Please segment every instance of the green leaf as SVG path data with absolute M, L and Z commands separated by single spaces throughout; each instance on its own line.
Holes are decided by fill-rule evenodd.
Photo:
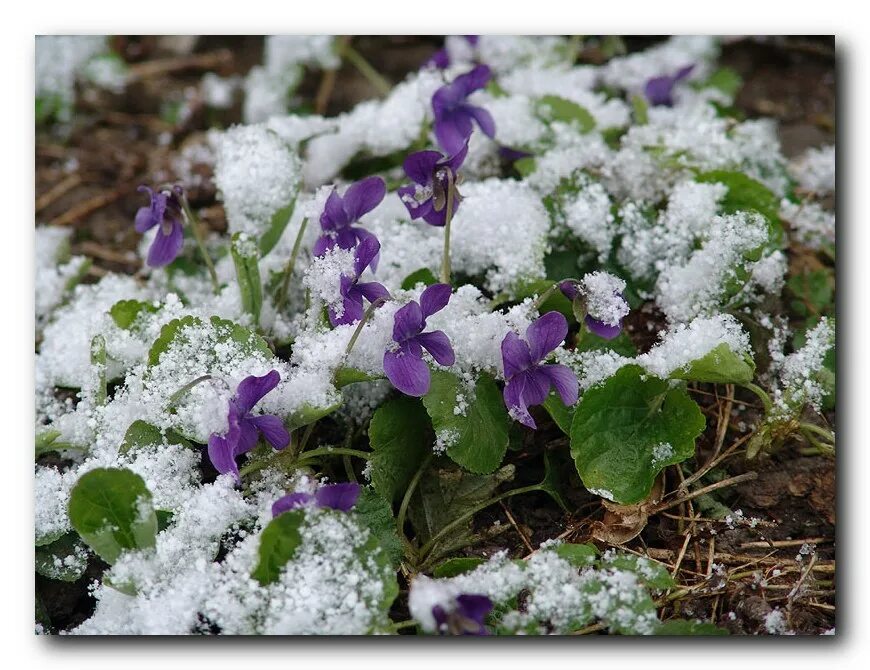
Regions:
M 87 551 L 75 533 L 67 533 L 60 538 L 48 545 L 36 549 L 35 556 L 35 569 L 37 573 L 50 579 L 71 582 L 78 580 L 84 573 L 87 567 Z
M 371 381 L 378 379 L 383 379 L 383 376 L 373 375 L 357 369 L 348 367 L 342 367 L 337 370 L 335 374 L 334 380 L 336 388 L 342 388 L 350 384 Z
M 332 405 L 324 407 L 315 407 L 307 404 L 296 410 L 286 418 L 285 424 L 288 431 L 293 431 L 313 423 L 330 414 L 342 405 L 340 401 Z
M 283 568 L 294 555 L 301 542 L 300 528 L 305 519 L 304 510 L 295 510 L 282 513 L 272 519 L 262 532 L 258 554 L 259 560 L 251 575 L 255 579 L 263 586 L 277 581 Z
M 124 439 L 119 448 L 119 453 L 124 454 L 135 448 L 139 449 L 151 447 L 158 447 L 164 445 L 164 436 L 159 428 L 142 420 L 135 420 L 128 428 L 125 434 Z M 167 429 L 165 437 L 167 444 L 178 444 L 190 448 L 190 442 L 174 431 Z
M 429 268 L 421 268 L 407 276 L 401 283 L 401 288 L 404 290 L 410 290 L 416 287 L 417 284 L 422 283 L 428 286 L 438 283 L 438 280 Z
M 369 426 L 369 439 L 373 454 L 369 462 L 372 484 L 376 491 L 393 503 L 402 497 L 415 473 L 431 449 L 430 421 L 421 403 L 417 399 L 401 396 L 388 401 L 376 410 Z
M 659 591 L 663 591 L 675 587 L 676 583 L 664 565 L 653 560 L 625 552 L 602 558 L 601 567 L 612 568 L 629 571 L 635 573 L 640 581 L 648 588 Z
M 58 430 L 50 429 L 36 435 L 35 442 L 35 455 L 37 458 L 46 453 L 57 450 L 59 447 L 53 446 L 62 433 Z
M 561 543 L 555 547 L 555 553 L 561 558 L 565 560 L 572 565 L 579 568 L 590 566 L 594 562 L 598 555 L 598 550 L 593 544 L 581 544 Z
M 724 67 L 718 69 L 710 75 L 706 81 L 701 84 L 701 87 L 708 88 L 716 88 L 732 98 L 736 96 L 743 84 L 741 76 L 734 70 L 728 67 Z
M 662 636 L 725 636 L 730 635 L 728 631 L 713 624 L 708 622 L 679 619 L 671 619 L 660 624 L 656 629 L 653 635 Z
M 635 94 L 631 98 L 631 102 L 635 121 L 637 125 L 646 125 L 648 122 L 648 104 L 646 100 L 643 96 Z
M 142 313 L 156 313 L 159 308 L 152 303 L 136 300 L 123 300 L 114 304 L 109 310 L 109 314 L 117 326 L 126 330 L 131 330 L 134 323 Z
M 563 474 L 568 471 L 565 468 L 571 465 L 562 462 L 567 459 L 567 454 L 561 451 L 546 450 L 544 453 L 544 464 L 545 472 L 544 477 L 540 485 L 543 492 L 546 492 L 562 509 L 565 513 L 570 513 L 570 509 L 566 500 L 563 494 L 563 490 L 566 485 Z
M 622 504 L 636 504 L 648 496 L 655 478 L 664 467 L 681 462 L 694 454 L 694 440 L 705 428 L 705 418 L 683 388 L 671 388 L 670 382 L 654 377 L 635 364 L 624 367 L 600 386 L 586 391 L 576 408 L 571 429 L 571 454 L 584 485 L 589 490 Z
M 94 403 L 97 405 L 105 405 L 107 398 L 107 357 L 105 336 L 98 334 L 93 337 L 91 341 L 90 352 L 90 360 L 91 364 L 95 369 L 97 380 L 97 385 L 94 394 Z
M 556 392 L 551 390 L 547 398 L 542 405 L 547 412 L 557 425 L 566 435 L 570 434 L 570 430 L 574 412 L 574 408 L 566 406 Z
M 455 557 L 446 560 L 434 569 L 433 574 L 434 578 L 451 578 L 473 570 L 486 561 L 484 559 L 475 557 Z
M 124 550 L 154 547 L 157 530 L 157 518 L 151 503 L 151 494 L 140 476 L 127 469 L 109 468 L 98 468 L 87 473 L 80 478 L 71 492 L 68 508 L 70 521 L 73 527 L 94 552 L 110 564 L 114 563 Z
M 262 306 L 262 283 L 259 270 L 259 248 L 246 233 L 235 233 L 232 238 L 231 247 L 231 253 L 235 267 L 237 280 L 239 287 L 243 309 L 252 316 L 254 325 L 258 325 Z
M 538 115 L 545 120 L 576 124 L 581 133 L 587 133 L 595 128 L 595 120 L 588 110 L 574 102 L 554 95 L 547 95 L 538 100 Z
M 726 343 L 721 343 L 704 356 L 689 363 L 686 368 L 680 368 L 671 373 L 670 378 L 692 381 L 715 383 L 724 383 L 743 384 L 751 382 L 754 376 L 755 368 L 754 361 L 748 356 L 737 356 Z
M 519 175 L 524 178 L 534 173 L 537 167 L 536 159 L 531 156 L 527 157 L 524 157 L 514 161 L 513 166 Z
M 359 499 L 354 507 L 354 511 L 377 540 L 378 544 L 386 553 L 393 568 L 397 569 L 401 562 L 403 555 L 402 545 L 397 533 L 396 523 L 390 502 L 385 498 L 369 487 L 363 487 Z
M 767 219 L 770 232 L 770 242 L 775 246 L 781 246 L 783 235 L 783 227 L 779 215 L 779 200 L 773 192 L 761 183 L 740 172 L 734 171 L 716 170 L 702 173 L 696 176 L 695 181 L 701 183 L 720 183 L 728 187 L 728 192 L 722 201 L 721 207 L 725 214 L 732 214 L 738 211 L 756 211 L 761 214 Z
M 432 469 L 421 479 L 409 510 L 409 517 L 421 543 L 425 543 L 435 535 L 444 527 L 472 508 L 491 497 L 500 484 L 513 479 L 515 472 L 514 465 L 507 465 L 490 475 L 475 475 L 456 467 Z M 471 519 L 466 524 L 457 528 L 439 543 L 440 551 L 435 553 L 442 554 L 452 548 L 465 546 L 472 541 Z
M 507 449 L 510 420 L 500 392 L 493 378 L 482 372 L 474 388 L 468 389 L 455 374 L 439 370 L 432 372 L 432 380 L 429 393 L 423 397 L 423 403 L 431 419 L 437 440 L 446 445 L 446 453 L 454 461 L 471 472 L 488 475 L 499 467 Z
M 295 197 L 289 204 L 273 214 L 269 227 L 261 236 L 259 242 L 259 251 L 261 257 L 265 257 L 274 247 L 280 239 L 293 214 L 295 207 L 296 201 Z
M 210 324 L 215 329 L 218 342 L 223 343 L 235 342 L 246 355 L 257 352 L 270 359 L 275 356 L 263 338 L 243 326 L 213 315 L 210 319 Z M 191 316 L 186 316 L 179 319 L 175 319 L 164 325 L 158 337 L 153 344 L 149 352 L 148 361 L 149 366 L 157 365 L 162 354 L 170 349 L 173 344 L 185 342 L 184 329 L 191 326 L 203 327 L 204 323 L 199 317 Z
M 615 337 L 609 340 L 601 337 L 590 331 L 584 327 L 581 338 L 579 337 L 574 351 L 582 352 L 585 351 L 612 351 L 620 355 L 630 358 L 634 358 L 637 354 L 637 349 L 631 339 L 624 330 Z

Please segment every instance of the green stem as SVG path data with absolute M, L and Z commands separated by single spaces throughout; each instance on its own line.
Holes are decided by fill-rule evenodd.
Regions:
M 342 55 L 355 67 L 372 86 L 378 90 L 381 95 L 386 96 L 391 92 L 392 88 L 391 84 L 355 49 L 354 49 L 349 42 L 344 46 Z
M 386 298 L 380 298 L 370 304 L 363 316 L 358 323 L 346 347 L 341 364 L 337 367 L 333 376 L 333 383 L 335 386 L 337 373 L 343 366 L 352 351 L 359 336 L 364 326 L 371 317 L 376 309 L 386 302 Z
M 752 383 L 746 383 L 741 385 L 744 388 L 752 392 L 761 400 L 766 412 L 769 412 L 772 407 L 772 403 L 768 394 L 763 389 Z
M 220 292 L 220 286 L 214 264 L 206 249 L 199 221 L 193 212 L 185 195 L 181 195 L 180 199 L 185 217 L 189 224 L 193 236 L 209 272 L 215 295 Z
M 447 187 L 445 217 L 444 244 L 440 279 L 442 283 L 450 284 L 451 278 L 450 245 L 451 223 L 452 223 L 454 202 L 453 201 L 455 188 L 454 181 L 454 176 L 451 168 L 445 168 L 447 179 Z
M 424 459 L 410 482 L 401 502 L 397 518 L 397 529 L 402 540 L 407 549 L 413 550 L 412 545 L 405 535 L 404 530 L 404 526 L 407 513 L 411 498 L 424 472 L 434 456 L 430 453 Z
M 835 442 L 834 434 L 829 430 L 811 423 L 801 422 L 800 427 L 803 431 L 808 431 L 817 435 L 832 444 Z
M 212 379 L 211 374 L 207 374 L 201 376 L 186 384 L 169 396 L 168 403 L 168 407 L 172 407 L 184 394 L 202 382 Z
M 392 629 L 394 632 L 402 629 L 412 627 L 418 625 L 417 620 L 407 620 L 400 622 L 394 622 L 392 625 Z
M 350 448 L 340 447 L 322 447 L 300 454 L 297 462 L 302 463 L 303 461 L 329 455 L 340 455 L 353 456 L 365 460 L 370 460 L 372 453 Z
M 536 484 L 509 491 L 494 497 L 474 507 L 445 526 L 422 547 L 419 553 L 424 558 L 429 554 L 440 539 L 472 517 L 480 511 L 492 505 L 512 496 L 537 491 L 543 491 L 544 489 L 540 484 Z
M 284 276 L 280 291 L 276 303 L 276 311 L 281 312 L 285 304 L 289 288 L 289 284 L 295 268 L 296 261 L 308 220 L 306 216 L 303 219 L 296 237 L 290 257 L 284 271 Z
M 559 289 L 559 281 L 551 286 L 542 294 L 538 298 L 533 305 L 534 311 L 539 311 L 542 306 L 546 301 L 555 291 Z

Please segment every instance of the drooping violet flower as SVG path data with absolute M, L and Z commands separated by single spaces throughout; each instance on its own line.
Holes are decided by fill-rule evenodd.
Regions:
M 524 158 L 532 157 L 533 154 L 522 150 L 513 148 L 508 146 L 503 145 L 499 147 L 498 152 L 499 156 L 506 162 L 511 163 Z
M 374 235 L 368 234 L 355 249 L 353 270 L 354 274 L 350 276 L 343 274 L 340 278 L 340 294 L 342 298 L 342 311 L 340 315 L 330 305 L 328 312 L 330 321 L 333 326 L 352 324 L 362 318 L 364 313 L 363 302 L 364 297 L 372 303 L 381 298 L 388 299 L 390 295 L 387 289 L 381 284 L 377 282 L 359 282 L 361 275 L 372 263 L 374 258 L 379 254 L 380 244 Z
M 326 485 L 319 487 L 314 494 L 302 492 L 297 492 L 286 495 L 274 502 L 272 506 L 272 512 L 273 518 L 284 512 L 310 506 L 322 509 L 332 509 L 344 512 L 350 511 L 356 503 L 361 493 L 361 488 L 359 484 L 350 482 Z
M 424 67 L 433 67 L 439 69 L 446 69 L 451 65 L 450 56 L 447 47 L 445 46 L 434 53 L 430 59 L 425 62 Z M 463 37 L 472 50 L 477 46 L 480 37 L 476 35 L 464 35 Z
M 456 153 L 448 157 L 436 151 L 428 150 L 413 153 L 407 156 L 403 163 L 403 168 L 406 174 L 414 183 L 400 187 L 397 192 L 412 219 L 422 218 L 430 225 L 442 227 L 446 224 L 446 206 L 448 190 L 453 183 L 453 199 L 451 216 L 456 212 L 462 199 L 456 187 L 458 171 L 467 155 L 468 147 L 467 141 Z
M 360 242 L 374 235 L 361 227 L 353 225 L 359 218 L 379 205 L 385 196 L 386 188 L 384 180 L 379 177 L 369 177 L 353 184 L 347 188 L 343 197 L 335 189 L 330 193 L 320 218 L 320 222 L 323 233 L 316 241 L 312 251 L 314 256 L 321 256 L 328 250 L 336 246 L 343 249 L 352 249 Z
M 484 624 L 485 618 L 493 608 L 493 603 L 487 596 L 475 594 L 460 594 L 454 598 L 454 607 L 449 611 L 440 605 L 432 606 L 432 614 L 438 627 L 439 634 L 444 635 L 484 636 L 489 634 Z
M 283 450 L 290 442 L 290 435 L 279 417 L 272 415 L 252 415 L 251 410 L 264 396 L 275 388 L 281 379 L 278 370 L 273 370 L 261 377 L 249 376 L 241 381 L 234 396 L 229 400 L 228 417 L 229 428 L 225 435 L 211 434 L 208 443 L 208 455 L 215 469 L 221 474 L 232 473 L 237 481 L 241 481 L 235 458 L 255 448 L 260 433 L 274 449 Z
M 607 340 L 615 338 L 621 333 L 623 319 L 630 313 L 630 308 L 624 296 L 625 281 L 607 272 L 593 272 L 585 275 L 579 283 L 574 280 L 564 280 L 559 286 L 562 293 L 572 301 L 580 297 L 583 301 L 586 314 L 583 321 L 591 332 Z
M 170 190 L 161 190 L 156 192 L 147 186 L 142 185 L 136 190 L 149 193 L 150 204 L 137 210 L 134 222 L 135 230 L 142 234 L 155 227 L 159 227 L 150 248 L 146 263 L 152 267 L 162 267 L 172 262 L 179 254 L 183 245 L 182 203 L 183 189 L 177 185 Z
M 578 398 L 578 382 L 574 373 L 564 365 L 543 363 L 548 354 L 563 342 L 568 332 L 567 320 L 561 313 L 553 311 L 545 314 L 532 323 L 526 330 L 525 341 L 512 331 L 507 334 L 501 344 L 504 372 L 506 382 L 503 393 L 505 403 L 512 417 L 528 427 L 535 429 L 536 425 L 527 408 L 545 402 L 552 386 L 556 390 L 565 405 L 570 406 L 576 403 Z
M 651 105 L 672 107 L 674 103 L 672 95 L 676 84 L 690 75 L 695 66 L 693 63 L 680 69 L 673 75 L 667 75 L 650 78 L 646 83 L 644 89 L 644 93 L 647 100 Z
M 479 65 L 467 73 L 459 76 L 452 82 L 438 89 L 432 97 L 432 107 L 434 115 L 434 131 L 439 144 L 445 153 L 452 154 L 458 152 L 470 137 L 473 129 L 473 121 L 477 123 L 484 134 L 491 138 L 495 137 L 495 123 L 490 113 L 484 108 L 472 105 L 466 100 L 470 94 L 485 87 L 491 77 L 490 67 L 483 65 Z
M 394 316 L 393 341 L 391 348 L 385 352 L 383 360 L 384 371 L 391 382 L 398 390 L 409 396 L 422 397 L 428 392 L 431 380 L 429 368 L 422 358 L 422 351 L 424 347 L 440 365 L 449 366 L 455 362 L 455 355 L 447 335 L 442 330 L 423 332 L 426 326 L 426 318 L 446 307 L 451 295 L 451 287 L 447 284 L 432 284 L 422 292 L 419 304 L 413 300 L 398 310 Z

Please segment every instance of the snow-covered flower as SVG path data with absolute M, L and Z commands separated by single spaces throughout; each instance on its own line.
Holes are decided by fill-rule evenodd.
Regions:
M 448 610 L 438 603 L 432 607 L 432 615 L 436 622 L 440 634 L 481 636 L 489 634 L 484 624 L 485 618 L 493 608 L 493 602 L 486 595 L 472 594 L 460 594 L 453 599 L 453 608 Z
M 321 486 L 313 494 L 305 492 L 295 492 L 284 496 L 273 503 L 272 508 L 273 518 L 284 512 L 309 506 L 313 506 L 322 509 L 332 509 L 345 512 L 350 511 L 356 503 L 361 493 L 361 488 L 359 484 L 351 482 L 340 483 Z
M 398 310 L 394 316 L 393 339 L 392 347 L 384 353 L 383 366 L 387 377 L 398 390 L 407 395 L 418 397 L 425 395 L 429 390 L 431 378 L 429 368 L 422 358 L 422 351 L 424 347 L 440 365 L 449 366 L 455 362 L 455 355 L 447 335 L 441 330 L 423 332 L 426 327 L 426 318 L 446 307 L 451 295 L 451 287 L 447 284 L 435 284 L 426 288 L 420 296 L 420 302 L 412 301 Z
M 452 82 L 438 89 L 432 97 L 432 107 L 434 115 L 434 132 L 440 146 L 447 154 L 457 153 L 468 140 L 473 130 L 473 122 L 476 122 L 485 135 L 491 138 L 495 137 L 495 123 L 492 116 L 486 109 L 471 104 L 466 100 L 470 94 L 485 87 L 491 77 L 490 68 L 486 65 L 478 65 L 469 72 L 459 76 Z
M 504 374 L 506 382 L 503 393 L 505 403 L 511 416 L 528 427 L 535 429 L 537 424 L 527 410 L 529 406 L 541 404 L 545 401 L 551 388 L 555 388 L 564 404 L 570 406 L 578 401 L 578 382 L 576 376 L 567 366 L 559 364 L 543 364 L 544 358 L 564 341 L 568 331 L 567 321 L 561 313 L 553 311 L 545 314 L 528 326 L 524 341 L 513 331 L 507 333 L 501 344 Z
M 621 332 L 623 318 L 628 315 L 630 308 L 624 296 L 625 282 L 619 278 L 606 272 L 587 273 L 580 282 L 573 280 L 563 280 L 559 285 L 561 292 L 572 301 L 579 297 L 584 300 L 586 312 L 584 322 L 591 332 L 607 340 L 613 339 Z
M 237 481 L 241 481 L 235 458 L 255 448 L 260 433 L 272 447 L 279 450 L 284 449 L 290 442 L 290 435 L 279 417 L 272 415 L 252 415 L 251 410 L 264 396 L 275 388 L 281 379 L 278 370 L 272 370 L 262 377 L 248 376 L 240 382 L 235 395 L 229 400 L 228 417 L 228 432 L 223 436 L 213 433 L 208 440 L 208 455 L 215 469 L 221 473 L 232 473 Z
M 448 68 L 451 64 L 450 54 L 447 48 L 443 47 L 435 52 L 424 65 L 424 67 L 433 67 L 441 70 Z M 479 39 L 479 35 L 464 35 L 462 37 L 472 49 L 477 46 Z
M 178 256 L 183 245 L 182 203 L 183 189 L 177 185 L 170 190 L 155 191 L 144 185 L 138 187 L 138 192 L 148 192 L 150 199 L 150 205 L 138 209 L 134 221 L 135 230 L 141 234 L 157 226 L 157 232 L 150 248 L 146 263 L 152 267 L 161 267 L 169 264 Z
M 364 297 L 372 303 L 380 299 L 389 299 L 390 295 L 387 289 L 378 282 L 359 282 L 362 273 L 371 265 L 379 253 L 380 243 L 374 235 L 368 234 L 356 248 L 354 255 L 353 275 L 341 274 L 339 291 L 342 299 L 342 311 L 339 315 L 334 308 L 330 307 L 328 311 L 330 321 L 333 326 L 351 324 L 361 319 L 364 313 L 363 304 Z

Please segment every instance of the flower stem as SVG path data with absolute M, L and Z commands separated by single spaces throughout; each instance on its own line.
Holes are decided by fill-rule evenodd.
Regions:
M 748 390 L 752 392 L 761 400 L 766 412 L 769 412 L 772 407 L 772 403 L 768 394 L 763 389 L 752 383 L 746 383 L 741 385 Z
M 448 167 L 446 169 L 447 183 L 445 218 L 444 243 L 440 280 L 442 283 L 451 284 L 450 240 L 452 218 L 453 218 L 455 184 L 453 171 Z
M 386 298 L 379 298 L 370 304 L 363 316 L 358 323 L 346 347 L 341 364 L 337 367 L 333 376 L 333 384 L 335 384 L 338 372 L 343 366 L 352 351 L 365 323 L 369 320 L 376 309 L 386 302 Z
M 413 551 L 413 547 L 405 535 L 404 530 L 404 526 L 407 513 L 411 498 L 422 476 L 432 459 L 431 453 L 424 458 L 409 484 L 401 502 L 396 522 L 399 535 L 403 542 L 407 550 Z
M 295 268 L 296 261 L 308 220 L 306 216 L 303 219 L 296 237 L 292 251 L 284 271 L 284 277 L 276 303 L 276 311 L 281 312 L 285 305 L 287 296 L 289 289 L 289 284 Z
M 187 220 L 199 250 L 208 269 L 215 294 L 220 293 L 220 286 L 214 264 L 206 249 L 199 220 L 193 212 L 185 195 L 181 194 L 180 198 L 182 209 Z
M 426 558 L 431 552 L 439 540 L 483 509 L 510 497 L 521 494 L 544 490 L 541 484 L 536 484 L 511 490 L 496 496 L 474 507 L 445 526 L 428 541 L 420 550 L 420 556 Z
M 347 59 L 380 94 L 384 96 L 388 95 L 392 89 L 391 84 L 348 42 L 343 46 L 342 53 L 343 57 Z
M 551 286 L 543 293 L 539 296 L 533 305 L 533 309 L 538 312 L 542 306 L 546 301 L 559 287 L 559 282 L 556 282 Z
M 212 379 L 211 374 L 207 374 L 201 376 L 186 384 L 170 395 L 168 401 L 168 406 L 171 407 L 187 392 L 202 382 Z
M 355 449 L 343 447 L 331 447 L 322 447 L 300 454 L 297 465 L 307 460 L 323 456 L 334 455 L 338 455 L 353 456 L 365 460 L 370 460 L 372 453 Z

